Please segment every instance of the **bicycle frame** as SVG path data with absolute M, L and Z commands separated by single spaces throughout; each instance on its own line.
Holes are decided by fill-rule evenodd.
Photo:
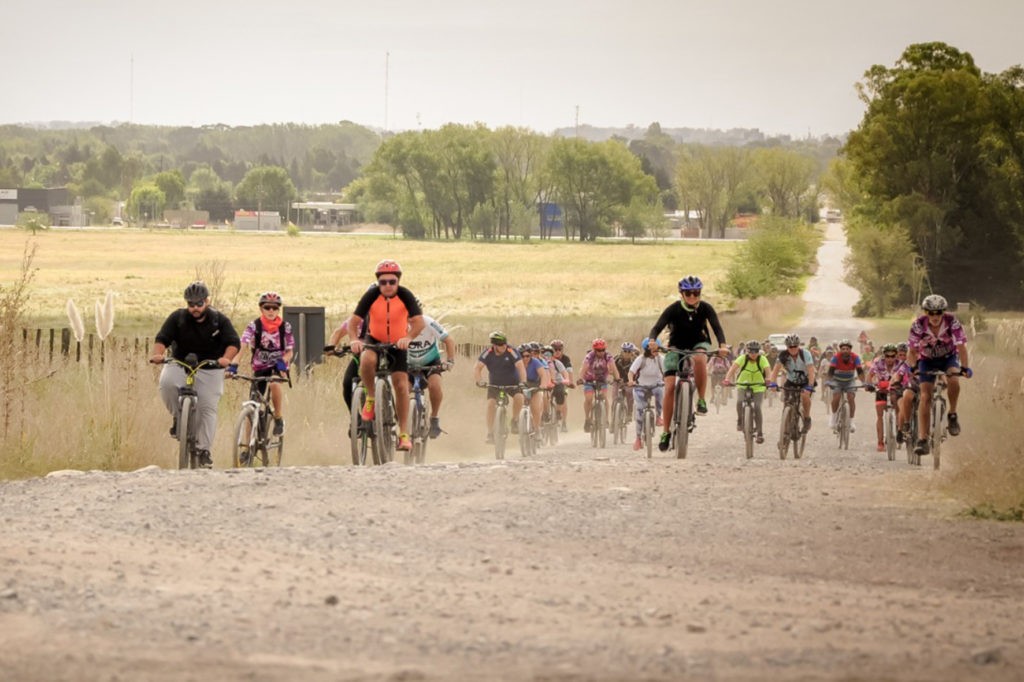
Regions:
M 646 455 L 649 460 L 652 457 L 655 438 L 655 432 L 657 421 L 657 411 L 655 389 L 664 385 L 662 384 L 647 386 L 636 386 L 642 391 L 642 402 L 643 406 L 641 414 L 641 437 L 646 451 Z
M 198 399 L 198 395 L 195 389 L 195 378 L 197 373 L 205 367 L 215 368 L 219 366 L 215 360 L 204 360 L 200 362 L 195 353 L 189 353 L 183 362 L 172 356 L 165 359 L 163 364 L 176 364 L 184 369 L 185 377 L 185 384 L 178 389 L 177 413 L 175 416 L 177 425 L 176 436 L 179 442 L 178 463 L 178 469 L 192 469 L 201 468 L 196 444 L 196 414 Z
M 249 382 L 249 397 L 243 403 L 236 422 L 235 442 L 233 456 L 233 466 L 237 468 L 258 465 L 266 467 L 271 465 L 269 453 L 271 449 L 276 451 L 273 466 L 280 466 L 282 458 L 284 436 L 272 436 L 270 425 L 273 411 L 269 395 L 270 384 L 288 382 L 290 386 L 290 380 L 276 376 L 258 377 L 234 374 L 231 380 L 241 380 Z
M 496 397 L 496 408 L 493 425 L 493 436 L 496 459 L 503 460 L 505 452 L 508 430 L 508 407 L 510 400 L 508 390 L 519 387 L 511 385 L 501 385 L 485 384 L 484 389 L 496 389 L 498 393 Z
M 680 363 L 677 372 L 674 387 L 674 405 L 672 421 L 670 427 L 671 441 L 675 446 L 677 458 L 682 459 L 686 458 L 689 433 L 696 428 L 696 416 L 694 410 L 694 393 L 696 389 L 692 356 L 700 354 L 707 356 L 713 354 L 705 350 L 687 350 L 670 347 L 666 351 L 677 353 L 680 357 Z M 683 413 L 686 415 L 684 427 Z

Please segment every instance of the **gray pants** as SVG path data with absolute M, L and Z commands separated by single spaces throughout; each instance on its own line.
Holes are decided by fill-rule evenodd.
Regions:
M 196 373 L 194 387 L 198 396 L 196 432 L 197 450 L 211 450 L 217 427 L 217 412 L 220 399 L 224 389 L 224 371 L 220 369 L 200 370 Z M 161 373 L 159 384 L 161 398 L 172 417 L 176 414 L 178 407 L 178 389 L 185 385 L 185 369 L 175 364 L 165 364 Z
M 762 403 L 765 393 L 763 392 L 753 392 L 754 431 L 755 435 L 763 435 L 763 422 Z M 741 389 L 737 394 L 736 401 L 738 421 L 738 425 L 742 425 L 744 398 L 744 394 Z

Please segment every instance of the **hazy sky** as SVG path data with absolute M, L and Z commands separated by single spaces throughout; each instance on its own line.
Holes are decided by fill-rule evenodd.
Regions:
M 449 122 L 523 126 L 547 133 L 578 122 L 598 126 L 646 126 L 655 120 L 664 127 L 753 128 L 796 136 L 843 133 L 857 126 L 864 111 L 853 86 L 872 64 L 892 65 L 908 44 L 940 40 L 972 54 L 981 70 L 994 73 L 1024 62 L 1024 3 L 1017 0 L 701 0 L 516 0 L 342 1 L 190 0 L 5 0 L 0 6 L 0 124 L 60 120 L 182 125 L 349 121 L 390 130 L 434 128 Z

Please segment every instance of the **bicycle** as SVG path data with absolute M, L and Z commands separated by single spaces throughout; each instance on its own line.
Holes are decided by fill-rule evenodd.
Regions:
M 185 384 L 178 389 L 178 399 L 175 420 L 175 436 L 179 442 L 178 469 L 191 469 L 204 468 L 196 444 L 196 413 L 198 402 L 198 395 L 195 389 L 195 379 L 197 372 L 207 367 L 218 368 L 217 360 L 208 360 L 199 361 L 196 354 L 190 352 L 183 361 L 173 357 L 166 358 L 163 364 L 177 364 L 185 370 Z
M 364 422 L 360 416 L 365 398 L 365 392 L 357 372 L 352 382 L 352 397 L 350 411 L 350 420 L 348 436 L 352 461 L 354 466 L 364 466 L 368 463 L 376 465 L 382 464 L 375 439 L 372 421 Z M 331 346 L 324 346 L 324 352 L 340 358 L 352 353 L 349 345 L 339 347 Z M 358 362 L 358 356 L 353 356 L 353 362 Z
M 537 451 L 537 443 L 538 435 L 534 431 L 534 425 L 531 406 L 531 398 L 538 388 L 531 387 L 523 390 L 524 402 L 519 414 L 517 422 L 520 450 L 522 457 L 531 457 L 535 455 Z
M 577 383 L 592 387 L 594 394 L 594 399 L 590 414 L 591 429 L 590 434 L 592 448 L 602 448 L 606 447 L 607 426 L 606 425 L 607 418 L 605 409 L 606 401 L 606 397 L 605 393 L 608 386 L 608 382 L 585 382 L 581 380 Z
M 560 419 L 557 407 L 553 398 L 551 395 L 552 389 L 540 389 L 548 394 L 545 397 L 545 406 L 542 415 L 542 424 L 541 426 L 542 442 L 547 445 L 552 446 L 557 445 L 559 436 L 560 424 Z
M 694 410 L 694 395 L 696 388 L 693 373 L 692 356 L 697 354 L 712 355 L 707 350 L 685 350 L 669 347 L 666 351 L 678 353 L 680 357 L 680 363 L 676 376 L 673 417 L 670 427 L 671 441 L 675 448 L 677 459 L 686 459 L 688 440 L 689 434 L 696 428 L 696 414 Z M 686 418 L 684 428 L 682 416 L 685 412 Z
M 935 370 L 927 372 L 927 375 L 933 376 L 935 385 L 932 393 L 930 410 L 931 414 L 931 423 L 927 438 L 930 448 L 930 453 L 933 457 L 933 466 L 936 471 L 940 468 L 940 458 L 941 444 L 947 437 L 947 425 L 946 420 L 948 404 L 945 395 L 948 385 L 947 379 L 948 375 L 945 370 Z M 920 464 L 920 456 L 915 453 L 916 463 Z M 915 411 L 914 420 L 916 421 L 918 415 Z M 966 374 L 960 374 L 961 377 L 968 378 Z
M 276 436 L 272 435 L 273 412 L 269 394 L 270 383 L 287 383 L 291 386 L 290 377 L 286 379 L 278 376 L 256 377 L 237 374 L 230 374 L 231 379 L 249 382 L 249 398 L 243 402 L 242 407 L 236 420 L 234 446 L 232 456 L 234 468 L 259 466 L 266 467 L 271 465 L 269 452 L 274 451 L 273 466 L 280 466 L 283 454 L 284 435 Z
M 519 387 L 515 385 L 496 385 L 483 383 L 478 385 L 485 389 L 496 389 L 498 393 L 496 397 L 496 408 L 493 426 L 493 439 L 496 459 L 504 460 L 509 425 L 508 408 L 510 399 L 508 391 Z
M 430 422 L 430 412 L 429 393 L 425 390 L 429 376 L 441 373 L 445 370 L 444 366 L 437 365 L 429 367 L 409 370 L 410 390 L 410 435 L 412 443 L 412 449 L 404 453 L 404 464 L 423 464 L 429 438 Z
M 744 435 L 745 453 L 747 459 L 751 459 L 753 455 L 755 435 L 754 430 L 755 413 L 756 411 L 753 386 L 764 386 L 764 383 L 755 383 L 744 382 L 732 384 L 741 390 L 738 395 L 742 408 L 740 421 Z
M 372 430 L 374 441 L 374 464 L 385 464 L 393 461 L 397 438 L 397 423 L 394 393 L 391 377 L 391 365 L 389 351 L 395 348 L 394 344 L 380 343 L 375 344 L 364 343 L 363 348 L 377 351 L 377 364 L 374 383 L 374 414 L 372 422 Z M 358 401 L 353 393 L 353 408 L 365 401 L 365 387 L 359 387 L 361 394 Z
M 785 460 L 791 444 L 794 459 L 801 459 L 806 443 L 805 417 L 802 405 L 802 393 L 809 388 L 801 385 L 789 386 L 784 386 L 780 387 L 784 391 L 783 402 L 783 412 L 780 427 L 780 438 L 778 444 L 780 459 Z M 844 400 L 843 405 L 848 407 Z M 809 392 L 813 392 L 812 386 Z
M 657 436 L 656 432 L 657 420 L 657 408 L 654 390 L 664 385 L 662 384 L 657 384 L 648 386 L 637 386 L 642 392 L 642 400 L 643 408 L 641 414 L 641 439 L 645 447 L 647 459 L 651 459 Z
M 838 440 L 838 445 L 839 449 L 849 449 L 850 427 L 850 406 L 844 390 L 840 395 L 840 404 L 836 416 L 836 423 L 834 430 Z M 859 385 L 851 386 L 847 388 L 855 391 L 867 387 L 864 383 Z M 830 389 L 834 392 L 838 389 L 833 385 Z
M 716 415 L 720 412 L 720 409 L 728 404 L 728 394 L 727 390 L 728 386 L 722 383 L 723 377 L 712 377 L 712 397 L 711 401 L 715 408 Z
M 615 396 L 612 403 L 610 425 L 613 437 L 613 444 L 623 444 L 627 442 L 628 427 L 630 422 L 628 405 L 627 390 L 624 382 L 620 381 L 616 383 Z
M 898 445 L 897 440 L 898 428 L 897 407 L 896 403 L 897 395 L 895 391 L 890 390 L 890 381 L 878 381 L 876 388 L 878 398 L 885 401 L 882 417 L 883 435 L 883 442 L 888 461 L 894 461 Z

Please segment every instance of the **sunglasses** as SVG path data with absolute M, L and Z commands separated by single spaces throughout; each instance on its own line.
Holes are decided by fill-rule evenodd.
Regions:
M 398 279 L 387 278 L 389 279 L 378 279 L 378 284 L 382 286 L 389 286 L 398 284 Z
M 684 297 L 688 297 L 699 298 L 701 295 L 701 291 L 687 291 L 682 293 Z
M 927 311 L 926 315 L 931 316 L 939 316 L 943 315 L 943 311 Z
M 188 301 L 186 305 L 190 308 L 201 308 L 205 306 L 205 301 Z
M 273 310 L 275 311 L 280 309 L 280 306 L 276 305 L 264 305 L 260 307 L 264 310 Z

